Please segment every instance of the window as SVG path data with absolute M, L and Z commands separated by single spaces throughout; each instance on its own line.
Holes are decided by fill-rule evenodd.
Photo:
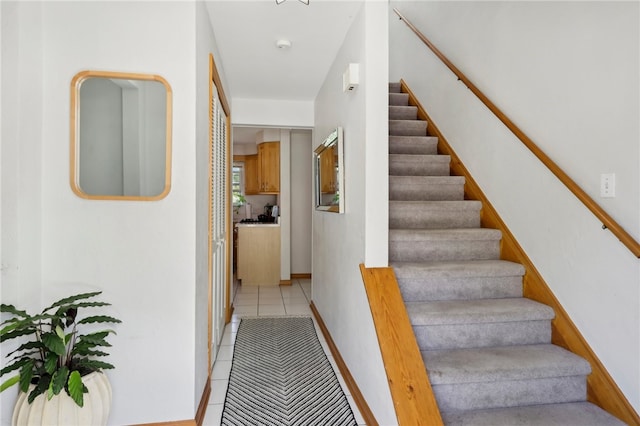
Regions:
M 243 163 L 234 163 L 232 171 L 232 182 L 233 206 L 239 206 L 244 204 L 246 200 L 244 196 L 244 167 Z

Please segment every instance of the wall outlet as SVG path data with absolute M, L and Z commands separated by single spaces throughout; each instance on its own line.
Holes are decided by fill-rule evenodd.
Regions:
M 609 174 L 601 174 L 600 196 L 604 198 L 611 198 L 615 197 L 615 176 L 614 172 Z

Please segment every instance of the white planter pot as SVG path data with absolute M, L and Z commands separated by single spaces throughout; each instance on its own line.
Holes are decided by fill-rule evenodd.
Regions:
M 31 404 L 27 403 L 28 393 L 20 393 L 13 412 L 12 426 L 33 425 L 49 425 L 72 426 L 106 425 L 112 400 L 112 390 L 106 375 L 100 372 L 94 372 L 82 377 L 83 382 L 89 392 L 83 394 L 84 406 L 80 407 L 68 396 L 64 390 L 50 400 L 47 400 L 46 394 L 39 395 Z

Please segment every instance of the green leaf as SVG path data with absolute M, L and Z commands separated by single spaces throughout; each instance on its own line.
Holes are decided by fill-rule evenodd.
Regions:
M 55 332 L 60 339 L 61 339 L 64 345 L 66 342 L 64 330 L 63 330 L 59 325 L 55 327 Z
M 106 302 L 81 302 L 79 303 L 65 306 L 64 308 L 68 309 L 75 308 L 92 307 L 96 307 L 111 306 L 111 304 Z
M 3 342 L 20 336 L 34 334 L 35 332 L 35 327 L 31 327 L 33 328 L 28 328 L 13 330 L 14 331 L 7 330 L 10 332 L 5 332 L 4 328 L 0 333 L 0 342 Z
M 109 316 L 101 315 L 99 316 L 95 316 L 87 317 L 77 322 L 77 324 L 99 323 L 121 323 L 122 321 L 113 317 Z
M 0 392 L 1 392 L 19 382 L 20 378 L 19 374 L 10 378 L 0 385 Z
M 83 407 L 83 394 L 85 386 L 82 381 L 80 373 L 77 371 L 72 371 L 68 378 L 67 389 L 70 397 L 75 401 L 78 406 Z
M 44 309 L 43 312 L 45 312 L 53 308 L 69 304 L 76 301 L 93 297 L 103 293 L 100 291 L 96 292 L 92 292 L 79 294 L 67 297 L 59 300 L 60 301 L 55 302 L 49 307 Z
M 80 358 L 76 364 L 78 368 L 85 369 L 91 371 L 97 371 L 103 369 L 113 369 L 114 367 L 112 364 L 101 361 L 95 360 L 91 360 L 87 358 Z
M 0 330 L 0 342 L 26 333 L 8 336 L 12 330 L 17 330 L 26 329 L 31 332 L 35 332 L 37 323 L 42 320 L 53 319 L 57 318 L 53 315 L 47 314 L 42 314 L 30 317 L 17 321 L 13 321 L 8 325 Z
M 20 377 L 19 382 L 20 380 L 20 390 L 23 392 L 27 392 L 33 375 L 33 370 L 34 364 L 33 360 L 30 360 L 22 366 L 19 373 Z
M 77 345 L 74 349 L 73 354 L 80 356 L 108 356 L 109 354 L 105 352 L 98 350 L 94 350 L 87 347 L 88 348 L 82 347 L 77 347 Z
M 0 371 L 0 376 L 20 368 L 26 363 L 30 361 L 34 361 L 32 359 L 28 357 L 23 357 L 25 358 L 20 358 L 15 361 L 12 363 L 6 366 L 1 370 Z
M 56 370 L 58 363 L 59 356 L 53 352 L 48 352 L 44 364 L 44 370 L 49 374 L 53 374 Z
M 9 357 L 15 353 L 25 350 L 31 349 L 35 349 L 44 348 L 44 346 L 41 342 L 37 341 L 32 341 L 23 344 L 13 351 L 7 354 L 6 356 Z M 0 373 L 1 376 L 3 374 L 1 373 Z
M 78 341 L 88 342 L 93 343 L 98 343 L 104 340 L 108 335 L 112 333 L 114 334 L 116 333 L 112 330 L 104 330 L 96 332 L 85 335 L 82 335 L 78 336 Z
M 67 384 L 67 380 L 69 376 L 69 372 L 68 367 L 62 366 L 53 374 L 51 382 L 48 389 L 48 399 L 50 400 L 54 395 L 58 395 L 65 386 Z
M 34 389 L 30 392 L 28 398 L 28 402 L 31 403 L 35 400 L 36 397 L 44 393 L 48 389 L 51 378 L 49 375 L 44 375 L 40 377 L 40 378 Z
M 51 351 L 55 353 L 60 356 L 64 355 L 66 350 L 64 341 L 57 335 L 53 333 L 44 333 L 41 337 L 43 344 Z
M 12 305 L 2 304 L 0 304 L 0 312 L 4 313 L 8 313 L 25 318 L 29 318 L 29 314 L 25 311 L 23 310 L 19 310 Z

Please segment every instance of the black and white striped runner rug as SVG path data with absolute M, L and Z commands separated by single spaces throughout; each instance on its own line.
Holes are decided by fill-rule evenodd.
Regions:
M 275 426 L 306 425 L 356 426 L 356 422 L 351 408 L 319 341 L 311 317 L 274 317 L 270 318 L 243 318 L 240 323 L 236 338 L 231 372 L 221 422 L 224 426 L 247 425 L 271 425 Z

